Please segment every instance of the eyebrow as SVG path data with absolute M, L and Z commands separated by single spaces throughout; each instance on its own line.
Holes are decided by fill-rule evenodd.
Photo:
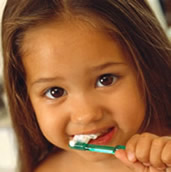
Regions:
M 101 70 L 105 69 L 105 68 L 114 66 L 118 65 L 116 66 L 121 65 L 126 65 L 125 63 L 121 62 L 109 62 L 107 63 L 101 64 L 91 67 L 90 70 L 94 71 Z M 64 77 L 56 76 L 54 77 L 48 77 L 40 78 L 37 80 L 31 83 L 32 86 L 36 84 L 46 83 L 51 82 L 55 80 L 64 80 Z
M 98 66 L 94 66 L 89 69 L 93 70 L 102 70 L 108 67 L 119 65 L 127 65 L 125 63 L 121 62 L 107 62 L 107 63 L 96 65 Z
M 64 78 L 62 77 L 57 76 L 55 77 L 49 77 L 45 78 L 47 77 L 41 78 L 40 78 L 37 80 L 32 82 L 31 85 L 32 86 L 36 84 L 46 83 L 51 82 L 55 80 L 64 80 Z

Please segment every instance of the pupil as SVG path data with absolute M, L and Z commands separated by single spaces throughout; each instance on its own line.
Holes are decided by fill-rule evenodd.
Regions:
M 101 77 L 100 82 L 104 85 L 111 85 L 113 83 L 113 79 L 112 75 L 105 75 Z
M 60 88 L 54 87 L 56 88 L 52 88 L 51 93 L 52 96 L 56 98 L 62 96 L 64 94 L 64 90 L 61 88 Z

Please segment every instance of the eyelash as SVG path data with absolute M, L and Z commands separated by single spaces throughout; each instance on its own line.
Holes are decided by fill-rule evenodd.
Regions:
M 106 86 L 107 87 L 112 85 L 118 80 L 119 76 L 114 74 L 109 74 L 111 73 L 107 74 L 104 74 L 99 77 L 96 82 L 96 87 L 105 87 Z M 103 81 L 107 81 L 107 84 L 106 82 L 107 85 L 105 85 L 101 83 L 100 82 L 102 82 Z M 100 81 L 99 83 L 99 84 L 98 86 L 98 81 Z M 111 80 L 108 80 L 109 79 Z
M 96 80 L 96 84 L 95 87 L 107 87 L 111 86 L 116 83 L 119 78 L 119 76 L 115 74 L 110 74 L 110 73 L 108 74 L 104 74 L 97 78 L 99 79 Z M 60 87 L 54 87 L 56 86 L 52 87 L 46 90 L 46 91 L 42 94 L 46 97 L 50 99 L 57 99 L 66 95 L 67 95 L 67 91 L 64 89 Z M 57 92 L 57 94 L 60 93 L 59 95 L 56 95 L 56 97 L 54 96 Z M 105 84 L 102 84 L 102 82 L 106 82 L 106 86 Z
M 54 87 L 56 86 L 52 87 L 46 90 L 44 94 L 43 95 L 50 99 L 56 99 L 61 97 L 67 94 L 67 93 L 64 89 L 60 87 Z M 54 93 L 58 91 L 60 94 L 61 95 L 54 97 L 56 96 L 53 96 L 57 93 Z M 53 93 L 54 95 L 52 95 Z

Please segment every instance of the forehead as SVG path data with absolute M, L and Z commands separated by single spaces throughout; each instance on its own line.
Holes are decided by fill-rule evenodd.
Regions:
M 26 56 L 29 52 L 29 50 L 34 51 L 37 46 L 42 45 L 42 43 L 44 43 L 46 39 L 50 39 L 55 37 L 57 38 L 63 35 L 63 41 L 66 37 L 67 42 L 69 43 L 72 38 L 73 41 L 73 34 L 72 34 L 76 29 L 78 34 L 83 38 L 81 39 L 87 38 L 88 33 L 93 35 L 94 32 L 99 33 L 104 36 L 107 37 L 112 40 L 113 39 L 119 43 L 120 43 L 120 39 L 116 33 L 117 32 L 115 28 L 107 23 L 106 22 L 92 19 L 84 18 L 75 18 L 75 17 L 68 20 L 51 20 L 47 22 L 43 22 L 39 25 L 33 26 L 33 28 L 29 28 L 24 34 L 24 38 L 21 43 L 20 49 L 21 55 L 25 55 Z M 55 31 L 57 31 L 55 35 L 54 34 Z M 58 35 L 57 34 L 58 31 Z
M 107 33 L 100 27 L 92 26 L 91 24 L 84 21 L 60 22 L 53 21 L 36 27 L 31 29 L 25 34 L 23 42 L 22 51 L 22 57 L 32 56 L 36 57 L 45 57 L 53 55 L 51 54 L 56 54 L 56 56 L 60 56 L 64 58 L 63 55 L 68 56 L 68 57 L 75 52 L 80 54 L 80 57 L 84 56 L 83 51 L 85 51 L 85 46 L 91 52 L 86 52 L 86 55 L 91 54 L 91 56 L 98 51 L 100 57 L 104 53 L 111 55 L 110 52 L 118 48 L 123 49 L 123 48 L 115 35 L 112 37 Z M 111 47 L 112 44 L 116 46 Z M 126 55 L 129 53 L 125 53 Z M 125 50 L 122 51 L 125 52 Z
M 30 70 L 32 70 L 30 67 L 36 64 L 42 65 L 42 67 L 47 68 L 47 64 L 51 65 L 57 61 L 58 67 L 62 68 L 61 64 L 65 64 L 68 65 L 68 60 L 72 59 L 72 62 L 77 61 L 77 64 L 84 63 L 88 66 L 92 63 L 102 63 L 106 61 L 107 57 L 112 59 L 113 57 L 117 61 L 127 61 L 128 64 L 129 54 L 124 47 L 122 47 L 116 36 L 112 36 L 106 32 L 105 32 L 104 28 L 101 27 L 96 24 L 91 24 L 90 22 L 79 20 L 70 20 L 72 21 L 62 22 L 54 21 L 43 24 L 33 28 L 27 31 L 24 37 L 22 49 L 22 60 L 27 73 L 26 63 Z

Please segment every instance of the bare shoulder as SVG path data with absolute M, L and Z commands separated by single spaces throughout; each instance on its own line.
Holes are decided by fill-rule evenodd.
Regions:
M 66 165 L 67 153 L 63 151 L 64 152 L 55 153 L 49 156 L 43 161 L 42 161 L 34 171 L 35 172 L 63 172 L 69 169 L 66 169 Z

